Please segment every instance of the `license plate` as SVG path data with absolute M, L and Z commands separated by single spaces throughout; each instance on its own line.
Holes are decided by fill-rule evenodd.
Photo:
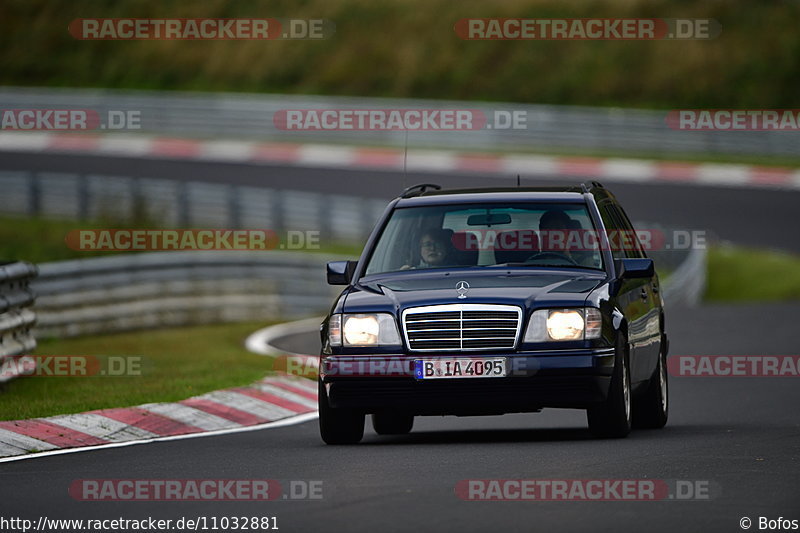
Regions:
M 420 379 L 441 379 L 464 378 L 495 378 L 506 377 L 506 358 L 439 358 L 435 359 L 421 359 L 415 360 L 415 378 Z

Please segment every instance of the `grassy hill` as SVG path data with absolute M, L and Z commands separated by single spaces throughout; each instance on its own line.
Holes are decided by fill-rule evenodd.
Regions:
M 456 2 L 445 0 L 270 0 L 142 1 L 84 0 L 10 0 L 0 4 L 2 83 L 8 85 L 102 87 L 439 98 L 664 108 L 687 107 L 800 107 L 800 43 L 795 23 L 800 17 L 800 4 L 792 1 L 749 1 L 579 0 L 464 0 Z M 85 17 L 143 17 L 154 18 L 245 17 L 326 18 L 336 23 L 336 35 L 324 41 L 84 41 L 73 39 L 67 29 L 71 20 Z M 584 18 L 613 17 L 715 18 L 722 26 L 722 35 L 707 41 L 463 41 L 452 29 L 457 20 L 468 17 Z

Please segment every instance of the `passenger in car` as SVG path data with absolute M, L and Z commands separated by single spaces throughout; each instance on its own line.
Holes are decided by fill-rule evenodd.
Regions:
M 423 268 L 439 267 L 453 264 L 455 252 L 452 242 L 453 230 L 435 229 L 425 230 L 422 234 L 419 241 L 419 260 L 412 264 L 404 264 L 400 270 Z

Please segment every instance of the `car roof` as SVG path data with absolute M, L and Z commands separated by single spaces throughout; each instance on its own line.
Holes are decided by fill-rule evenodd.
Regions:
M 527 201 L 566 202 L 585 203 L 587 195 L 592 197 L 598 202 L 608 199 L 616 202 L 614 195 L 598 181 L 590 181 L 575 185 L 522 187 L 493 187 L 462 189 L 443 189 L 438 185 L 429 183 L 414 185 L 405 189 L 397 199 L 397 206 L 430 205 L 482 202 L 512 202 Z
M 416 191 L 413 187 L 408 189 L 398 200 L 397 207 L 409 207 L 414 206 L 494 202 L 516 202 L 525 201 L 548 202 L 582 203 L 586 201 L 584 194 L 591 192 L 588 188 L 581 186 L 560 187 L 529 187 L 495 188 L 458 189 L 442 190 L 428 190 Z

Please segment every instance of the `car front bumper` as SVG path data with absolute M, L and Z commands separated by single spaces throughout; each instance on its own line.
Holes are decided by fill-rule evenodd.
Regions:
M 326 356 L 321 359 L 320 378 L 324 384 L 331 407 L 353 409 L 369 413 L 391 411 L 422 415 L 472 415 L 535 411 L 547 407 L 572 408 L 586 408 L 604 400 L 607 395 L 614 364 L 614 348 L 605 349 L 481 354 L 426 354 L 383 356 Z M 433 357 L 449 358 L 492 357 L 507 357 L 507 376 L 500 378 L 467 378 L 420 380 L 413 377 L 414 360 Z

